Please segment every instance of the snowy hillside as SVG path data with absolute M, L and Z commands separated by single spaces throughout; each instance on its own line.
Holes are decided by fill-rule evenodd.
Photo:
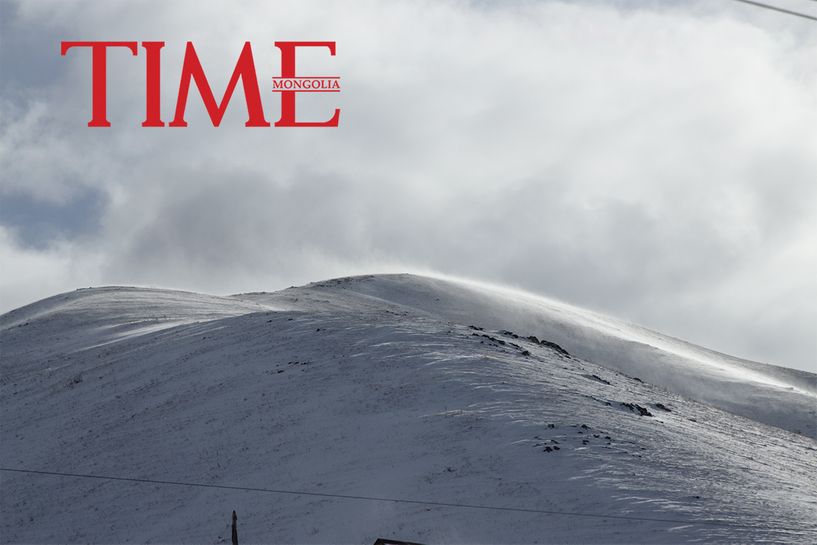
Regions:
M 407 275 L 384 275 L 334 280 L 272 293 L 217 297 L 182 292 L 131 288 L 86 289 L 53 297 L 0 316 L 0 467 L 0 540 L 4 542 L 117 542 L 230 543 L 229 512 L 238 511 L 240 543 L 373 543 L 378 536 L 427 543 L 621 543 L 738 542 L 817 543 L 817 375 L 740 360 L 561 303 L 493 287 Z

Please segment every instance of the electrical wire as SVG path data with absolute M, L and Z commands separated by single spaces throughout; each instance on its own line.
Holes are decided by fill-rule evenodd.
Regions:
M 91 479 L 192 487 L 305 496 L 351 500 L 385 502 L 443 507 L 516 512 L 562 516 L 656 522 L 675 524 L 695 524 L 754 529 L 757 527 L 748 524 L 723 520 L 711 519 L 694 520 L 636 516 L 527 508 L 434 501 L 332 493 L 226 485 L 127 477 L 98 475 L 0 467 L 0 472 L 8 472 Z M 802 528 L 777 528 L 783 530 L 798 531 Z
M 814 16 L 786 9 L 759 2 L 752 0 L 733 0 L 733 1 L 758 7 L 778 12 L 795 16 L 814 21 L 817 21 L 817 16 Z M 811 0 L 816 2 L 817 0 Z

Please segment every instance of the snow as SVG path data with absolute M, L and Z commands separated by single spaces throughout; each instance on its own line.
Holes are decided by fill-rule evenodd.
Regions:
M 0 409 L 0 466 L 9 468 L 279 490 L 272 492 L 96 479 L 0 471 L 0 542 L 124 542 L 229 543 L 231 511 L 237 510 L 241 543 L 373 543 L 378 536 L 428 543 L 544 543 L 817 542 L 817 375 L 736 359 L 588 311 L 525 293 L 458 280 L 398 274 L 332 280 L 277 292 L 218 297 L 182 292 L 118 287 L 79 290 L 42 301 L 0 316 Z M 529 338 L 558 343 L 570 356 Z M 383 498 L 432 503 L 398 503 Z

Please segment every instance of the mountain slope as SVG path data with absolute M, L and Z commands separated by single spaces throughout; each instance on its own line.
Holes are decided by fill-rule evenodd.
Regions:
M 0 471 L 0 525 L 2 542 L 229 542 L 229 512 L 238 511 L 241 542 L 369 543 L 381 535 L 429 543 L 667 542 L 716 541 L 808 543 L 817 541 L 817 446 L 808 416 L 815 409 L 814 375 L 737 360 L 561 304 L 451 281 L 401 275 L 342 279 L 266 294 L 247 294 L 226 298 L 134 288 L 91 289 L 58 296 L 0 316 L 2 369 L 0 451 L 3 467 L 87 475 L 75 477 Z M 716 380 L 719 399 L 690 400 L 689 381 L 697 376 L 703 385 Z M 90 475 L 252 488 L 245 490 L 97 479 Z M 756 399 L 776 399 L 784 409 L 753 408 L 741 398 L 748 393 Z M 663 371 L 649 376 L 651 357 Z M 718 409 L 711 404 L 720 403 L 743 417 Z
M 573 354 L 697 400 L 709 403 L 725 410 L 817 439 L 817 374 L 744 360 L 719 353 L 630 324 L 571 305 L 521 292 L 481 284 L 406 275 L 382 275 L 377 277 L 362 277 L 318 283 L 296 290 L 301 306 L 293 305 L 284 292 L 268 296 L 250 296 L 243 299 L 290 305 L 290 308 L 302 308 L 306 296 L 320 301 L 324 290 L 329 289 L 333 300 L 341 300 L 346 304 L 358 304 L 361 297 L 366 300 L 372 299 L 461 324 L 470 324 L 543 336 L 565 347 Z M 320 309 L 322 305 L 313 303 L 309 309 Z

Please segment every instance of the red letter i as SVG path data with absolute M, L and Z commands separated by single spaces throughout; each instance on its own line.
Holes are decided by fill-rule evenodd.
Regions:
M 146 119 L 142 123 L 142 127 L 162 127 L 166 124 L 161 120 L 161 97 L 160 90 L 161 68 L 161 50 L 164 46 L 166 42 L 142 42 L 142 46 L 146 51 Z

